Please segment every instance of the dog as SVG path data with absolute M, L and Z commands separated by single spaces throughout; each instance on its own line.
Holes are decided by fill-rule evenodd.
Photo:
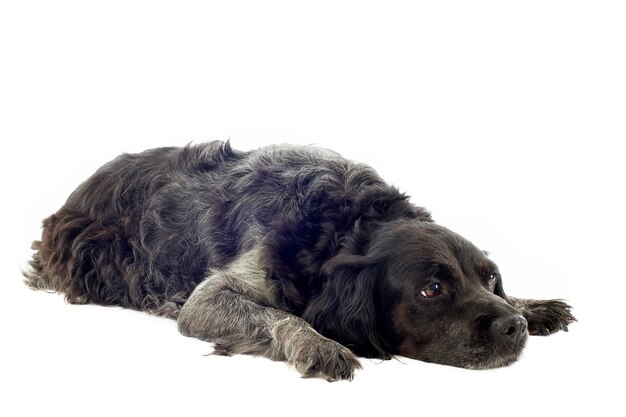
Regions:
M 328 149 L 283 145 L 266 147 L 248 152 L 235 151 L 228 142 L 215 141 L 203 144 L 152 149 L 138 154 L 124 154 L 103 166 L 73 192 L 59 211 L 44 220 L 41 240 L 33 242 L 35 252 L 23 276 L 31 288 L 62 292 L 69 303 L 91 303 L 120 306 L 176 319 L 181 334 L 213 343 L 215 355 L 251 354 L 286 362 L 305 376 L 333 380 L 352 379 L 360 364 L 356 356 L 388 359 L 395 355 L 464 368 L 480 369 L 507 366 L 519 358 L 529 335 L 548 335 L 563 329 L 576 320 L 563 300 L 536 301 L 511 297 L 504 294 L 501 273 L 488 255 L 461 236 L 435 223 L 428 211 L 411 203 L 408 196 L 386 183 L 371 167 L 342 158 Z

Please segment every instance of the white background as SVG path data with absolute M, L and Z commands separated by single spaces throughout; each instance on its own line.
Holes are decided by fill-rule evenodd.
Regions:
M 621 305 L 624 287 L 624 151 L 626 103 L 626 16 L 622 2 L 597 1 L 275 2 L 47 1 L 20 1 L 4 1 L 0 6 L 0 137 L 2 141 L 1 270 L 0 415 L 246 415 L 451 415 L 455 413 L 490 415 L 563 415 L 567 414 L 624 415 L 624 325 Z M 507 293 L 522 297 L 568 298 L 579 321 L 566 333 L 530 339 L 523 359 L 509 368 L 490 371 L 469 371 L 404 359 L 382 362 L 365 360 L 353 383 L 301 379 L 283 364 L 252 357 L 204 357 L 211 345 L 180 336 L 171 321 L 115 308 L 66 305 L 60 296 L 29 291 L 21 283 L 19 269 L 30 255 L 30 242 L 39 237 L 41 220 L 58 209 L 76 186 L 102 164 L 121 153 L 228 137 L 237 149 L 246 150 L 277 142 L 318 144 L 374 166 L 384 178 L 412 196 L 413 201 L 430 209 L 435 219 L 490 251 L 503 272 Z

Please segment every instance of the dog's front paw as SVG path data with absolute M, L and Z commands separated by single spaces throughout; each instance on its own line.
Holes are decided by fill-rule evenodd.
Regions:
M 571 306 L 560 300 L 520 300 L 519 308 L 528 321 L 528 330 L 530 335 L 542 335 L 546 336 L 561 330 L 568 331 L 568 325 L 576 321 L 576 319 L 571 313 Z
M 300 372 L 303 377 L 315 377 L 325 379 L 329 381 L 346 380 L 352 380 L 356 370 L 362 368 L 356 356 L 347 348 L 332 340 L 318 336 L 313 340 L 305 340 L 298 344 L 288 362 Z

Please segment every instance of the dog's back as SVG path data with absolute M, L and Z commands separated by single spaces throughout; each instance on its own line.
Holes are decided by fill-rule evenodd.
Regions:
M 42 240 L 32 243 L 36 252 L 25 275 L 27 284 L 34 288 L 63 292 L 69 302 L 117 305 L 174 317 L 189 295 L 210 269 L 224 267 L 240 253 L 248 249 L 262 238 L 272 223 L 283 212 L 300 213 L 305 216 L 331 203 L 323 194 L 334 188 L 353 187 L 355 182 L 365 184 L 378 181 L 377 175 L 370 168 L 352 163 L 329 151 L 308 147 L 277 146 L 249 152 L 233 151 L 229 143 L 215 142 L 180 148 L 158 148 L 138 154 L 125 154 L 106 164 L 74 191 L 62 208 L 43 222 Z M 352 178 L 345 177 L 356 171 L 366 175 Z

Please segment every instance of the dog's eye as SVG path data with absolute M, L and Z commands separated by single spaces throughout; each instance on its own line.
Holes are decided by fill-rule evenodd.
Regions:
M 487 283 L 490 288 L 493 288 L 496 284 L 499 277 L 499 274 L 497 273 L 491 273 L 488 278 L 488 279 Z
M 442 287 L 440 283 L 439 282 L 435 282 L 426 287 L 421 291 L 421 295 L 425 297 L 426 298 L 432 298 L 437 296 L 441 294 L 442 292 Z

